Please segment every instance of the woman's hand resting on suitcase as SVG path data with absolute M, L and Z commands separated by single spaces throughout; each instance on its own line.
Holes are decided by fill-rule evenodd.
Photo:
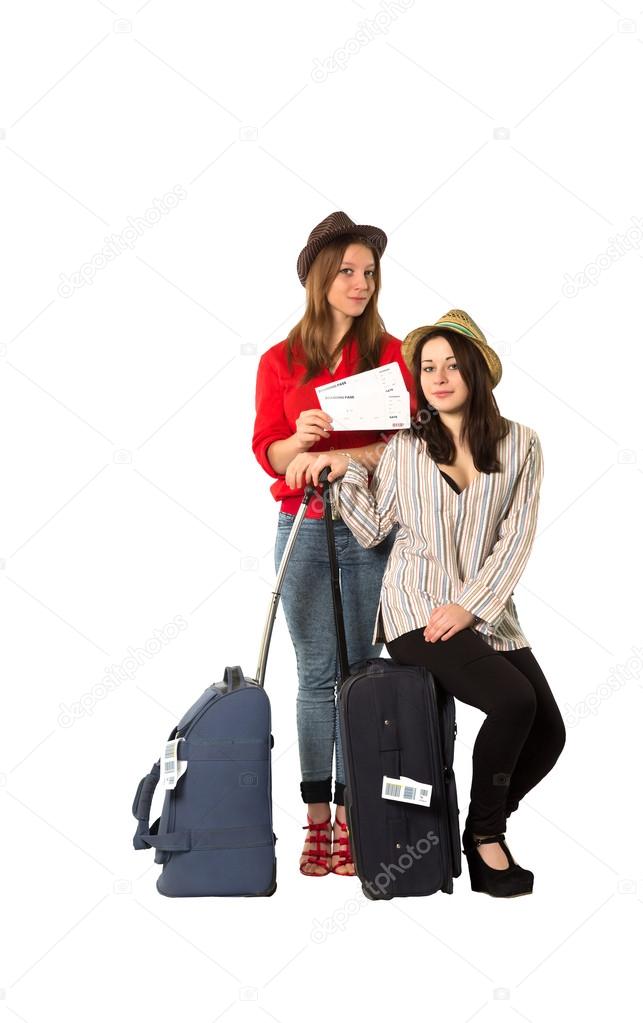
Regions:
M 434 642 L 440 639 L 447 640 L 460 631 L 471 626 L 475 620 L 475 616 L 456 603 L 451 603 L 435 608 L 432 612 L 428 623 L 424 631 L 424 637 L 426 642 Z
M 288 465 L 285 474 L 285 481 L 287 486 L 291 489 L 301 489 L 304 485 L 304 480 L 308 481 L 310 477 L 310 466 L 316 461 L 317 455 L 303 452 L 295 456 Z
M 335 478 L 344 474 L 348 466 L 348 458 L 345 454 L 336 452 L 322 452 L 313 454 L 307 453 L 296 455 L 288 465 L 285 476 L 285 483 L 292 489 L 300 489 L 307 483 L 313 483 L 315 487 L 319 485 L 319 475 L 325 466 L 331 466 L 331 471 L 328 482 L 332 482 Z
M 349 462 L 349 456 L 343 452 L 322 452 L 317 457 L 311 468 L 312 483 L 316 486 L 319 484 L 319 475 L 325 467 L 330 467 L 331 471 L 328 477 L 328 482 L 331 483 L 337 478 L 342 476 L 346 473 Z

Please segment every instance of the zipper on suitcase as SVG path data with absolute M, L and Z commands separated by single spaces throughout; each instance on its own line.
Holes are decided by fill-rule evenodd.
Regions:
M 446 800 L 446 785 L 444 779 L 444 773 L 440 769 L 445 767 L 440 761 L 439 752 L 434 749 L 433 753 L 434 767 L 436 780 L 441 777 L 441 791 L 440 795 L 443 807 L 443 812 L 438 815 L 438 822 L 440 854 L 442 873 L 442 884 L 446 884 L 448 880 L 448 868 L 444 843 L 444 835 L 445 827 L 442 819 L 447 811 Z M 435 735 L 440 739 L 440 732 L 439 721 L 434 721 L 434 711 L 437 718 L 437 708 L 432 700 L 429 698 L 428 691 L 425 689 L 427 703 L 429 715 L 430 733 Z M 447 836 L 450 843 L 450 835 Z

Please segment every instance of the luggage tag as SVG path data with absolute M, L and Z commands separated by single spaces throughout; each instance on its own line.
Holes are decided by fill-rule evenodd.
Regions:
M 428 807 L 431 801 L 432 785 L 401 776 L 397 779 L 384 775 L 383 780 L 381 797 Z
M 182 737 L 168 741 L 164 743 L 161 757 L 163 789 L 170 790 L 175 788 L 178 781 L 187 769 L 188 761 L 184 760 L 179 761 L 177 752 L 178 744 Z

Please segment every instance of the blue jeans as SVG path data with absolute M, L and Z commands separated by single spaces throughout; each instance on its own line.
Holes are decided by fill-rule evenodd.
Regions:
M 339 662 L 333 613 L 331 579 L 324 519 L 304 518 L 284 578 L 281 599 L 288 628 L 295 649 L 298 677 L 296 713 L 302 782 L 300 786 L 303 802 L 330 802 L 333 745 L 335 749 L 335 804 L 342 805 L 345 778 L 335 692 L 339 669 Z M 370 549 L 362 548 L 345 523 L 338 519 L 333 521 L 346 633 L 349 665 L 381 654 L 383 644 L 371 644 L 383 575 L 397 530 L 397 525 L 378 546 Z M 274 556 L 277 571 L 295 516 L 280 510 Z

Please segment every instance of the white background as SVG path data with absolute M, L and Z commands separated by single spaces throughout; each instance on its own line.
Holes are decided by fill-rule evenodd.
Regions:
M 633 2 L 351 2 L 123 3 L 64 2 L 3 4 L 0 118 L 3 290 L 0 336 L 2 665 L 3 939 L 0 1004 L 9 1020 L 217 1019 L 336 1020 L 347 1018 L 550 1021 L 566 1013 L 628 1021 L 639 970 L 642 897 L 639 740 L 643 634 L 640 621 L 641 372 L 641 96 L 643 13 Z M 398 338 L 456 305 L 472 314 L 502 358 L 505 374 L 495 393 L 503 414 L 537 429 L 546 465 L 537 539 L 515 598 L 523 627 L 557 697 L 569 735 L 558 765 L 512 816 L 507 837 L 514 856 L 537 876 L 532 897 L 498 901 L 470 891 L 466 864 L 452 896 L 365 903 L 356 878 L 305 879 L 297 870 L 304 833 L 295 721 L 296 661 L 280 608 L 267 673 L 275 736 L 273 789 L 279 889 L 271 899 L 164 899 L 156 892 L 154 855 L 132 850 L 134 791 L 178 717 L 230 663 L 253 675 L 271 589 L 278 506 L 251 451 L 257 360 L 284 336 L 304 309 L 295 260 L 313 226 L 335 209 L 386 229 L 381 306 L 387 329 Z M 483 716 L 458 703 L 457 779 L 462 824 L 468 803 L 472 747 Z M 129 238 L 130 219 L 140 227 L 129 247 L 100 266 L 105 237 Z M 185 196 L 159 218 L 147 212 L 177 186 Z

